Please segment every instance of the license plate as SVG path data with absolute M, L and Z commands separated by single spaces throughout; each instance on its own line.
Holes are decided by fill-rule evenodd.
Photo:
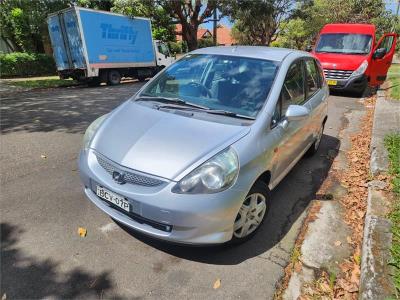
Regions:
M 327 80 L 327 84 L 330 85 L 337 85 L 337 80 Z
M 128 212 L 130 212 L 130 205 L 129 203 L 124 197 L 114 193 L 100 186 L 97 186 L 97 188 L 96 192 L 97 196 L 116 205 L 121 208 Z

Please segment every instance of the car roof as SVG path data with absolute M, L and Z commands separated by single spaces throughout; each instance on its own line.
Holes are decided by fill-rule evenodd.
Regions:
M 350 33 L 369 34 L 374 35 L 375 31 L 375 25 L 369 24 L 352 24 L 340 23 L 336 23 L 334 24 L 326 24 L 321 31 L 321 34 L 326 33 Z
M 286 56 L 292 53 L 298 54 L 302 56 L 312 56 L 307 52 L 290 49 L 273 47 L 259 46 L 218 46 L 216 47 L 211 47 L 198 49 L 189 53 L 194 54 L 203 54 L 224 55 L 244 57 L 262 59 L 276 61 L 280 62 L 284 60 Z

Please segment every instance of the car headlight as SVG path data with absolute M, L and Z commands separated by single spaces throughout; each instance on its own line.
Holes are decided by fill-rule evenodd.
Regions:
M 364 74 L 367 69 L 368 65 L 368 61 L 364 60 L 366 61 L 363 61 L 359 67 L 354 71 L 353 72 L 351 75 L 352 76 L 358 76 Z
M 90 124 L 88 128 L 86 129 L 83 140 L 83 149 L 87 149 L 88 148 L 93 137 L 95 133 L 99 127 L 108 115 L 109 114 L 106 114 L 98 118 Z
M 174 186 L 171 192 L 178 193 L 196 194 L 209 193 L 214 193 L 222 191 L 230 187 L 235 181 L 237 177 L 239 169 L 239 163 L 236 152 L 230 147 L 219 153 L 207 161 L 187 175 Z

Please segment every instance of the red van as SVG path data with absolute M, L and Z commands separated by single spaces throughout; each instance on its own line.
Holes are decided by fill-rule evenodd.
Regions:
M 330 89 L 351 91 L 362 94 L 367 86 L 376 87 L 385 81 L 395 50 L 397 33 L 390 33 L 383 35 L 377 43 L 375 39 L 376 31 L 375 26 L 370 24 L 327 24 L 321 30 L 315 46 L 312 52 L 319 60 L 324 70 L 325 76 Z

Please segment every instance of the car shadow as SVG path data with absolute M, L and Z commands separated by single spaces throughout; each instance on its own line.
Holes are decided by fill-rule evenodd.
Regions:
M 68 271 L 61 271 L 59 263 L 50 259 L 40 259 L 29 255 L 18 248 L 19 240 L 24 231 L 20 227 L 5 222 L 0 224 L 1 234 L 1 268 L 0 291 L 3 299 L 40 299 L 89 299 L 106 297 L 116 299 L 123 299 L 115 292 L 116 286 L 112 279 L 111 272 L 108 271 L 97 273 L 87 271 L 80 268 L 74 268 Z
M 135 238 L 159 250 L 174 256 L 185 259 L 209 264 L 226 265 L 233 265 L 238 264 L 248 259 L 262 254 L 279 244 L 312 200 L 317 199 L 325 199 L 316 194 L 324 180 L 327 176 L 333 161 L 337 155 L 340 147 L 340 142 L 335 136 L 324 135 L 321 142 L 320 148 L 314 156 L 309 158 L 303 158 L 299 162 L 279 185 L 273 190 L 272 195 L 271 207 L 266 219 L 252 239 L 240 245 L 233 246 L 228 244 L 213 246 L 205 246 L 197 247 L 175 244 L 151 238 L 120 224 L 118 225 Z

